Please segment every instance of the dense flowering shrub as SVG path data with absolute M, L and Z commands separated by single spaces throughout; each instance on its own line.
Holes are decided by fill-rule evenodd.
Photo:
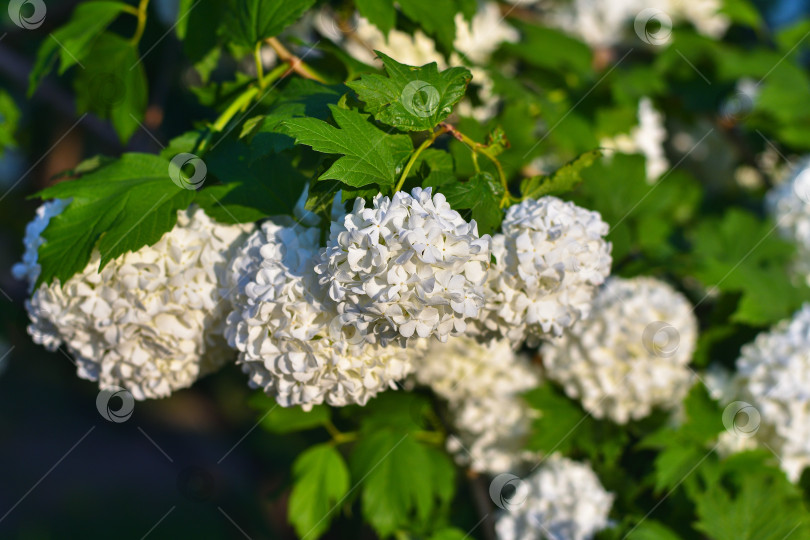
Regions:
M 218 499 L 216 507 L 233 524 L 249 515 L 263 521 L 241 533 L 299 538 L 376 536 L 401 540 L 683 538 L 774 540 L 809 537 L 807 468 L 810 463 L 810 153 L 806 22 L 772 28 L 749 0 L 406 0 L 84 1 L 62 12 L 31 0 L 10 2 L 0 49 L 39 31 L 42 43 L 28 73 L 31 95 L 52 71 L 48 89 L 33 97 L 77 105 L 76 136 L 116 157 L 74 158 L 60 177 L 36 179 L 40 204 L 26 230 L 11 298 L 25 306 L 25 322 L 0 329 L 0 361 L 25 342 L 14 331 L 25 326 L 33 342 L 70 357 L 82 378 L 97 381 L 96 406 L 106 420 L 125 423 L 132 411 L 110 418 L 109 398 L 172 398 L 147 407 L 144 424 L 168 407 L 223 403 L 218 440 L 232 427 L 249 456 L 267 500 L 232 520 Z M 46 155 L 33 157 L 19 184 L 68 136 L 46 127 L 14 91 L 0 90 L 0 184 L 14 162 L 11 141 L 56 141 Z M 9 183 L 8 200 L 26 209 L 23 190 Z M 19 65 L 0 50 L 0 77 Z M 241 403 L 259 410 L 249 418 Z
M 568 538 L 574 540 L 585 540 L 593 537 L 598 532 L 608 527 L 609 523 L 607 517 L 615 496 L 606 491 L 593 471 L 587 464 L 577 462 L 558 455 L 551 455 L 534 471 L 517 485 L 512 499 L 523 502 L 513 508 L 509 504 L 498 518 L 496 529 L 499 539 L 514 540 L 532 538 Z
M 620 424 L 646 417 L 655 408 L 673 410 L 679 407 L 695 378 L 688 365 L 694 351 L 697 334 L 697 324 L 688 300 L 664 282 L 648 278 L 621 279 L 615 278 L 608 281 L 594 301 L 592 315 L 558 339 L 544 344 L 541 353 L 548 377 L 560 383 L 570 397 L 581 400 L 584 408 L 597 418 L 608 418 Z
M 228 307 L 219 295 L 226 263 L 250 227 L 220 225 L 209 218 L 201 208 L 178 212 L 176 225 L 155 244 L 111 261 L 99 273 L 100 255 L 95 251 L 85 269 L 61 284 L 58 280 L 49 285 L 33 286 L 40 272 L 36 251 L 43 242 L 41 235 L 49 221 L 70 205 L 70 201 L 56 200 L 40 207 L 26 231 L 26 252 L 21 263 L 13 268 L 18 278 L 28 278 L 33 293 L 26 305 L 31 319 L 29 331 L 34 341 L 53 351 L 63 343 L 75 359 L 80 377 L 98 381 L 101 388 L 125 387 L 137 399 L 166 397 L 175 390 L 191 386 L 198 378 L 223 366 L 232 357 L 222 334 Z

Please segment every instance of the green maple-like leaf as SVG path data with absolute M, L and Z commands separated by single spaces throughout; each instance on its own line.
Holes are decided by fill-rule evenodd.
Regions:
M 372 113 L 378 122 L 407 131 L 421 131 L 430 130 L 442 121 L 452 112 L 454 105 L 461 100 L 472 77 L 470 71 L 462 67 L 455 67 L 439 72 L 436 62 L 419 67 L 414 67 L 401 64 L 376 50 L 383 62 L 387 75 L 373 74 L 365 74 L 358 80 L 347 83 L 365 104 L 365 111 Z
M 289 501 L 288 516 L 299 537 L 303 537 L 315 539 L 321 536 L 328 528 L 337 505 L 349 490 L 350 477 L 349 472 L 341 454 L 330 444 L 319 444 L 308 449 L 297 458 L 293 465 L 294 482 Z
M 77 6 L 69 22 L 48 36 L 39 48 L 34 66 L 29 75 L 29 97 L 35 90 L 39 83 L 54 67 L 58 63 L 58 74 L 63 74 L 67 69 L 76 64 L 84 65 L 81 63 L 90 53 L 94 40 L 100 36 L 111 22 L 128 6 L 122 2 L 99 1 L 82 3 Z
M 155 243 L 176 224 L 178 210 L 187 208 L 194 197 L 194 192 L 174 185 L 168 174 L 169 162 L 155 155 L 129 153 L 116 160 L 105 163 L 78 179 L 59 183 L 40 192 L 36 196 L 46 199 L 73 199 L 62 213 L 51 220 L 43 235 L 46 242 L 39 248 L 39 261 L 42 269 L 37 285 L 51 282 L 55 277 L 63 282 L 86 267 L 95 248 L 101 252 L 100 269 L 113 259 L 125 253 Z
M 411 529 L 425 525 L 437 509 L 451 500 L 454 492 L 454 467 L 446 454 L 430 446 L 418 442 L 411 433 L 397 429 L 380 428 L 372 432 L 366 432 L 355 448 L 350 460 L 353 477 L 363 478 L 361 495 L 363 516 L 374 528 L 380 536 L 385 537 L 400 529 L 406 528 Z
M 500 202 L 504 192 L 503 188 L 491 174 L 486 172 L 480 172 L 465 182 L 451 181 L 440 186 L 439 190 L 445 195 L 449 204 L 456 210 L 469 210 L 472 218 L 477 222 L 481 234 L 489 233 L 499 226 L 503 217 L 500 207 Z M 434 175 L 434 180 L 438 175 Z
M 78 71 L 74 81 L 74 88 L 76 92 L 77 111 L 94 113 L 103 118 L 109 119 L 118 134 L 121 141 L 126 142 L 139 125 L 144 116 L 147 104 L 148 93 L 146 77 L 136 46 L 127 40 L 110 33 L 103 33 L 94 41 L 91 49 L 84 63 L 84 69 Z
M 396 182 L 403 161 L 413 149 L 411 139 L 404 135 L 393 135 L 383 132 L 368 121 L 368 116 L 351 110 L 342 109 L 334 105 L 329 105 L 332 115 L 338 127 L 314 118 L 295 118 L 284 122 L 285 130 L 296 139 L 296 143 L 310 146 L 316 151 L 328 154 L 339 154 L 343 156 L 336 160 L 327 171 L 320 176 L 318 180 L 338 180 L 356 188 L 375 183 L 382 187 L 392 185 Z

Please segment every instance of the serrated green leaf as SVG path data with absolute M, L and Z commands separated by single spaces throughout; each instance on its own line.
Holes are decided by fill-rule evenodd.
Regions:
M 73 199 L 62 213 L 51 220 L 43 235 L 46 242 L 39 248 L 39 260 L 42 270 L 37 285 L 51 282 L 55 277 L 63 282 L 87 266 L 94 248 L 101 252 L 100 269 L 113 259 L 125 253 L 155 243 L 176 224 L 178 210 L 187 208 L 194 196 L 194 192 L 179 187 L 173 183 L 168 174 L 169 162 L 154 155 L 129 153 L 117 160 L 105 163 L 78 179 L 59 183 L 36 194 L 43 199 Z
M 226 37 L 238 44 L 251 48 L 258 42 L 278 35 L 288 26 L 294 23 L 314 4 L 315 0 L 229 0 L 221 30 Z
M 247 137 L 250 142 L 254 155 L 258 156 L 272 152 L 276 153 L 292 147 L 294 143 L 293 139 L 283 131 L 283 121 L 298 117 L 306 117 L 326 120 L 331 113 L 329 106 L 337 103 L 339 99 L 347 90 L 344 86 L 327 86 L 314 81 L 294 77 L 284 88 L 265 114 L 246 121 L 240 137 Z
M 524 197 L 536 199 L 546 195 L 554 195 L 571 191 L 582 181 L 581 172 L 592 165 L 603 153 L 599 150 L 593 150 L 579 156 L 556 171 L 550 176 L 537 176 L 525 179 L 521 183 L 521 192 Z
M 195 201 L 215 220 L 225 223 L 247 223 L 275 215 L 290 215 L 306 184 L 307 178 L 292 165 L 289 156 L 282 154 L 271 154 L 254 159 L 250 149 L 240 142 L 227 138 L 207 154 L 205 160 L 209 173 L 225 184 L 206 186 L 196 193 Z
M 327 444 L 321 444 L 309 448 L 295 460 L 292 471 L 294 480 L 288 507 L 288 519 L 293 525 L 299 537 L 317 538 L 327 531 L 339 502 L 349 491 L 350 481 L 349 472 L 341 454 L 333 447 Z
M 808 511 L 799 491 L 777 469 L 751 469 L 749 463 L 745 468 L 726 475 L 735 488 L 729 488 L 726 482 L 712 482 L 704 492 L 698 494 L 694 497 L 699 520 L 694 526 L 713 540 L 783 540 L 787 538 L 810 538 L 810 524 Z
M 472 76 L 467 68 L 455 67 L 439 72 L 436 62 L 419 67 L 408 66 L 397 62 L 379 51 L 375 51 L 382 60 L 386 70 L 386 76 L 378 74 L 365 74 L 358 80 L 347 83 L 365 104 L 364 110 L 373 114 L 377 121 L 404 131 L 423 131 L 430 130 L 441 122 L 452 112 L 454 105 L 462 99 Z
M 203 82 L 207 82 L 210 75 L 219 60 L 220 48 L 217 36 L 217 29 L 222 21 L 224 4 L 221 0 L 180 0 L 175 29 L 178 38 L 182 41 L 183 51 L 188 58 L 194 65 Z
M 69 68 L 77 63 L 81 65 L 90 52 L 93 41 L 101 35 L 107 27 L 127 6 L 120 2 L 102 1 L 80 3 L 76 8 L 69 22 L 45 38 L 38 51 L 36 61 L 30 73 L 28 95 L 33 94 L 42 79 L 58 64 L 58 74 L 62 74 Z
M 316 151 L 329 154 L 339 154 L 343 156 L 337 159 L 326 172 L 320 176 L 318 180 L 337 180 L 355 187 L 361 187 L 375 183 L 381 186 L 393 185 L 397 180 L 401 163 L 414 148 L 409 137 L 402 135 L 390 135 L 377 128 L 368 121 L 368 116 L 351 110 L 341 109 L 334 105 L 329 105 L 338 128 L 320 120 L 311 118 L 296 118 L 282 122 L 287 131 L 296 139 L 296 143 L 310 146 Z
M 418 528 L 427 524 L 437 508 L 447 504 L 453 498 L 455 469 L 446 454 L 434 448 L 418 442 L 411 433 L 393 429 L 382 428 L 363 436 L 358 442 L 350 458 L 352 477 L 364 479 L 361 485 L 362 512 L 366 521 L 371 524 L 380 536 L 386 536 L 401 528 L 408 529 Z
M 456 210 L 470 210 L 471 216 L 477 223 L 481 234 L 489 233 L 499 226 L 503 218 L 503 214 L 500 208 L 500 202 L 504 192 L 503 186 L 489 173 L 482 172 L 475 175 L 466 182 L 451 182 L 443 183 L 439 189 L 446 197 L 449 204 Z M 430 181 L 436 182 L 436 175 Z
M 755 326 L 766 325 L 790 316 L 808 296 L 807 287 L 794 287 L 785 277 L 794 253 L 794 247 L 774 233 L 774 226 L 743 210 L 732 208 L 720 219 L 706 219 L 692 234 L 694 259 L 696 266 L 694 274 L 707 288 L 715 287 L 720 291 L 741 293 L 742 297 L 732 317 L 732 321 Z
M 144 116 L 147 104 L 147 83 L 143 67 L 135 45 L 115 34 L 103 33 L 94 41 L 91 49 L 84 62 L 84 69 L 78 72 L 74 80 L 78 113 L 91 112 L 111 121 L 122 142 L 126 142 L 139 125 Z

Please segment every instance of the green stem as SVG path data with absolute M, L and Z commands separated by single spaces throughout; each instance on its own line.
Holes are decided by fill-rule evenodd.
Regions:
M 137 26 L 134 34 L 130 41 L 134 45 L 138 44 L 143 34 L 145 27 L 147 17 L 147 13 L 146 13 L 149 0 L 140 0 L 137 10 Z
M 264 75 L 264 71 L 263 64 L 261 58 L 261 42 L 257 42 L 254 49 L 254 59 L 256 67 L 257 73 L 257 77 L 260 87 L 264 88 L 265 83 L 263 80 Z
M 288 66 L 284 63 L 275 68 L 265 76 L 256 84 L 251 84 L 223 111 L 210 128 L 206 136 L 197 148 L 197 153 L 204 153 L 214 134 L 222 131 L 234 116 L 250 104 L 263 88 L 269 84 L 282 77 L 288 70 Z
M 476 142 L 466 135 L 458 131 L 453 128 L 453 132 L 457 139 L 466 145 L 473 153 L 473 160 L 476 167 L 476 171 L 478 171 L 476 155 L 479 154 L 483 155 L 493 163 L 497 171 L 500 182 L 504 190 L 504 194 L 501 200 L 500 207 L 509 206 L 514 199 L 509 192 L 508 182 L 502 166 L 497 158 L 491 154 L 488 147 L 481 143 Z
M 405 167 L 399 180 L 394 189 L 395 193 L 401 190 L 410 171 L 421 153 L 435 142 L 436 139 L 441 135 L 449 131 L 448 126 L 442 126 L 431 134 L 431 136 L 422 143 L 411 156 Z
M 414 437 L 418 440 L 431 444 L 435 445 L 440 446 L 444 443 L 445 437 L 442 433 L 437 432 L 433 431 L 418 431 L 414 433 Z

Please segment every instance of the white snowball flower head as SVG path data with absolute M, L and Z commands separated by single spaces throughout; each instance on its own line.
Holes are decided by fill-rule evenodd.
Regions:
M 353 326 L 370 343 L 379 343 L 384 346 L 393 340 L 405 344 L 433 336 L 441 341 L 465 331 L 467 319 L 477 317 L 483 304 L 483 288 L 490 262 L 490 235 L 479 236 L 475 221 L 467 222 L 449 205 L 442 194 L 432 195 L 430 189 L 414 188 L 411 194 L 399 191 L 391 198 L 377 194 L 370 209 L 362 198 L 356 199 L 353 210 L 341 222 L 333 223 L 330 237 L 316 270 L 321 276 L 320 283 L 328 288 L 330 297 L 336 302 L 342 324 Z
M 319 403 L 340 406 L 355 403 L 363 405 L 379 392 L 392 387 L 412 371 L 411 359 L 418 347 L 407 349 L 369 344 L 354 332 L 353 327 L 340 324 L 336 305 L 327 295 L 313 269 L 318 257 L 319 230 L 297 226 L 290 221 L 282 224 L 269 221 L 252 234 L 232 260 L 228 277 L 229 297 L 234 307 L 227 319 L 226 336 L 230 345 L 239 351 L 239 359 L 253 386 L 261 388 L 283 406 L 299 405 L 306 410 Z
M 448 401 L 450 420 L 454 433 L 447 441 L 448 450 L 459 464 L 481 473 L 496 474 L 518 470 L 525 463 L 538 457 L 535 453 L 524 450 L 534 413 L 518 395 L 537 386 L 541 379 L 539 371 L 525 355 L 516 354 L 508 341 L 504 340 L 481 344 L 468 337 L 455 337 L 444 343 L 434 342 L 416 364 L 415 376 L 419 383 L 429 387 L 439 396 Z
M 541 352 L 547 376 L 561 384 L 570 398 L 581 400 L 583 407 L 597 418 L 608 418 L 620 424 L 648 416 L 655 407 L 672 411 L 679 406 L 693 382 L 693 373 L 688 366 L 696 345 L 697 323 L 691 305 L 685 297 L 664 282 L 651 278 L 618 279 L 612 277 L 596 297 L 591 317 L 579 323 L 559 339 L 542 345 Z
M 598 532 L 611 526 L 608 517 L 615 495 L 606 491 L 591 467 L 556 454 L 551 456 L 529 476 L 518 483 L 514 494 L 509 500 L 514 502 L 508 503 L 496 522 L 496 530 L 499 540 L 589 540 Z
M 789 178 L 772 189 L 766 196 L 766 206 L 770 214 L 774 219 L 782 236 L 794 242 L 797 246 L 797 252 L 796 271 L 803 276 L 810 286 L 810 157 L 805 157 L 798 166 L 794 168 Z
M 198 378 L 223 366 L 233 355 L 221 335 L 228 307 L 218 294 L 219 282 L 230 254 L 249 227 L 222 225 L 213 221 L 199 207 L 178 212 L 177 224 L 155 244 L 125 254 L 109 263 L 98 273 L 100 255 L 96 250 L 86 268 L 62 284 L 57 279 L 34 290 L 26 305 L 31 321 L 28 330 L 35 342 L 53 351 L 63 342 L 76 359 L 79 377 L 98 381 L 102 389 L 119 386 L 127 389 L 137 399 L 166 397 L 175 390 L 191 386 Z M 26 253 L 14 272 L 20 278 L 27 277 L 32 286 L 39 274 L 36 251 L 43 241 L 40 235 L 50 219 L 66 207 L 67 201 L 52 201 L 41 207 L 26 233 Z
M 486 303 L 483 316 L 474 330 L 484 339 L 506 337 L 516 345 L 528 338 L 532 344 L 547 335 L 560 335 L 563 330 L 588 314 L 596 288 L 609 276 L 611 261 L 611 244 L 604 239 L 609 229 L 599 214 L 550 196 L 538 200 L 528 199 L 509 208 L 502 224 L 502 233 L 493 237 L 493 252 L 496 262 L 490 270 L 485 290 Z
M 758 425 L 745 425 L 740 430 L 730 426 L 739 438 L 751 438 L 779 455 L 781 465 L 791 480 L 797 481 L 805 467 L 810 465 L 810 304 L 806 304 L 790 320 L 784 321 L 768 332 L 760 334 L 753 343 L 744 346 L 737 362 L 737 371 L 734 379 L 738 399 L 753 406 L 758 413 Z

